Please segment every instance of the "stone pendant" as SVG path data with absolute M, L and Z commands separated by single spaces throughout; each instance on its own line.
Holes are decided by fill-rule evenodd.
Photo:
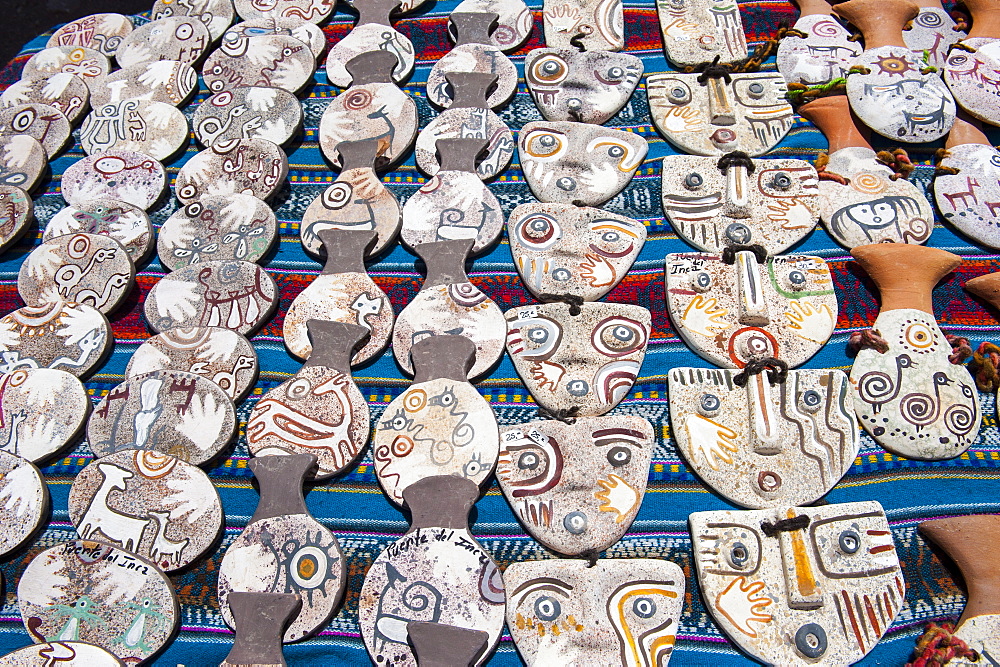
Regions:
M 228 261 L 257 262 L 269 252 L 277 238 L 277 220 L 271 208 L 263 201 L 249 194 L 233 193 L 218 195 L 207 195 L 177 209 L 161 227 L 157 239 L 157 251 L 162 264 L 171 271 L 209 261 Z
M 206 25 L 198 17 L 178 16 L 166 16 L 137 27 L 125 36 L 115 52 L 115 58 L 119 67 L 123 68 L 160 61 L 177 61 L 194 66 L 210 46 L 212 41 Z M 202 71 L 209 72 L 207 59 Z
M 652 425 L 642 417 L 627 415 L 578 418 L 573 425 L 554 420 L 540 420 L 503 428 L 501 435 L 500 457 L 497 466 L 497 479 L 501 489 L 522 525 L 542 545 L 562 555 L 594 557 L 618 542 L 629 528 L 639 510 L 646 487 L 655 439 Z
M 763 253 L 735 246 L 721 254 L 697 253 L 667 254 L 665 275 L 666 299 L 671 321 L 681 337 L 691 350 L 715 366 L 742 369 L 749 363 L 777 359 L 794 368 L 806 362 L 826 343 L 835 328 L 838 306 L 830 269 L 822 258 L 803 255 L 787 255 L 765 258 Z
M 0 185 L 0 199 L 6 207 L 0 214 L 0 253 L 13 245 L 23 237 L 33 219 L 34 204 L 30 195 L 24 190 L 18 187 L 10 185 Z
M 353 76 L 346 67 L 347 62 L 361 54 L 376 49 L 388 52 L 395 56 L 397 61 L 392 72 L 392 80 L 399 84 L 409 77 L 414 67 L 414 46 L 408 38 L 393 28 L 390 22 L 390 15 L 399 9 L 400 0 L 353 0 L 351 4 L 359 13 L 359 19 L 349 34 L 330 47 L 326 62 L 326 76 L 331 85 L 347 88 L 351 85 Z
M 511 253 L 521 279 L 527 289 L 539 300 L 546 301 L 575 296 L 585 301 L 597 301 L 617 285 L 625 276 L 638 256 L 646 240 L 647 230 L 642 222 L 596 208 L 559 204 L 527 203 L 515 208 L 508 221 L 507 227 Z
M 0 449 L 32 462 L 44 461 L 65 449 L 79 434 L 90 412 L 91 402 L 83 385 L 77 377 L 65 371 L 52 368 L 19 368 L 0 376 Z
M 668 377 L 672 433 L 687 464 L 714 491 L 739 506 L 755 508 L 813 504 L 834 487 L 853 464 L 860 446 L 859 430 L 854 413 L 852 393 L 847 374 L 839 370 L 792 370 L 773 378 L 766 371 L 750 375 L 732 370 L 701 368 L 673 368 Z
M 449 17 L 458 34 L 456 43 L 452 50 L 434 63 L 428 76 L 426 84 L 428 99 L 439 107 L 448 108 L 454 101 L 452 86 L 447 80 L 446 75 L 453 72 L 476 72 L 497 75 L 496 86 L 487 97 L 489 108 L 496 108 L 509 102 L 516 91 L 518 75 L 516 67 L 490 39 L 490 35 L 497 27 L 498 16 L 492 12 L 463 13 L 453 12 Z
M 1000 154 L 979 127 L 978 122 L 960 111 L 958 117 L 945 143 L 945 155 L 938 166 L 958 172 L 953 174 L 941 173 L 935 176 L 933 189 L 936 204 L 943 217 L 963 233 L 979 243 L 992 248 L 1000 248 L 1000 159 Z
M 188 122 L 180 110 L 169 104 L 157 101 L 128 99 L 95 107 L 84 119 L 80 129 L 80 144 L 86 154 L 91 155 L 110 150 L 125 150 L 143 153 L 157 160 L 165 160 L 176 153 L 187 144 L 189 132 Z
M 235 89 L 234 82 L 244 85 L 279 88 L 294 94 L 311 82 L 317 65 L 312 52 L 306 44 L 291 36 L 276 34 L 260 34 L 246 37 L 227 31 L 218 49 L 207 57 L 202 68 L 203 78 L 210 92 L 216 94 Z
M 45 151 L 48 160 L 54 159 L 70 138 L 72 128 L 67 118 L 57 109 L 48 105 L 35 102 L 30 102 L 0 109 L 0 138 L 22 135 L 30 136 L 40 143 Z
M 1000 93 L 1000 43 L 996 42 L 1000 35 L 1000 20 L 996 12 L 996 4 L 988 0 L 970 0 L 964 4 L 973 16 L 973 24 L 968 36 L 963 38 L 958 48 L 952 49 L 945 59 L 942 75 L 957 103 L 972 116 L 979 120 L 994 125 L 1000 125 L 1000 107 L 996 104 Z
M 207 195 L 250 194 L 262 200 L 270 199 L 285 184 L 288 171 L 288 162 L 286 154 L 278 145 L 264 139 L 238 139 L 230 141 L 217 141 L 211 147 L 200 152 L 187 161 L 178 171 L 175 186 L 175 195 L 184 205 L 193 202 Z
M 821 85 L 846 76 L 853 60 L 863 52 L 860 42 L 850 40 L 851 33 L 831 15 L 830 1 L 826 0 L 794 0 L 800 11 L 800 15 L 793 28 L 806 36 L 786 35 L 779 44 L 776 59 L 777 68 L 787 83 L 799 83 L 809 86 Z
M 727 0 L 670 0 L 656 4 L 666 57 L 677 67 L 693 66 L 712 61 L 717 57 L 722 64 L 733 63 L 746 59 L 748 54 L 744 29 L 738 4 Z
M 967 450 L 977 438 L 982 418 L 976 385 L 965 366 L 952 364 L 949 359 L 953 349 L 935 320 L 931 295 L 934 285 L 961 262 L 961 258 L 941 249 L 899 244 L 878 244 L 856 247 L 850 252 L 877 285 L 882 305 L 872 329 L 888 345 L 885 352 L 870 348 L 860 349 L 850 374 L 855 390 L 855 409 L 862 425 L 879 445 L 899 456 L 922 460 L 943 460 L 957 457 Z
M 403 505 L 405 489 L 420 479 L 441 475 L 451 475 L 472 480 L 478 485 L 484 484 L 492 475 L 499 451 L 499 434 L 497 420 L 492 408 L 467 379 L 476 355 L 475 345 L 465 336 L 436 335 L 423 338 L 411 348 L 415 375 L 413 384 L 386 407 L 376 428 L 372 446 L 375 471 L 386 496 L 397 505 Z
M 525 80 L 537 108 L 545 119 L 551 121 L 572 121 L 601 125 L 618 113 L 629 100 L 643 74 L 642 60 L 634 55 L 607 51 L 580 51 L 573 49 L 539 48 L 529 52 L 525 60 Z
M 768 255 L 780 254 L 809 234 L 817 224 L 819 213 L 819 183 L 815 169 L 805 160 L 785 159 L 750 160 L 742 156 L 726 156 L 722 158 L 677 155 L 662 158 L 662 206 L 673 228 L 682 239 L 700 250 L 717 253 L 731 245 L 760 245 Z
M 230 90 L 222 90 L 200 104 L 195 110 L 191 125 L 196 138 L 203 146 L 211 146 L 217 141 L 229 141 L 243 137 L 265 139 L 279 145 L 285 144 L 302 129 L 303 112 L 301 102 L 290 92 L 281 88 L 260 86 L 243 86 Z
M 61 112 L 71 124 L 76 122 L 88 107 L 88 100 L 99 105 L 104 103 L 93 96 L 83 78 L 69 73 L 59 73 L 36 79 L 22 79 L 10 85 L 0 96 L 0 109 L 31 102 L 47 105 Z M 89 85 L 95 87 L 99 84 L 91 79 Z M 100 84 L 105 83 L 103 77 Z
M 928 65 L 939 68 L 944 66 L 949 51 L 953 45 L 965 37 L 965 33 L 956 27 L 956 22 L 944 8 L 940 0 L 921 0 L 919 13 L 912 21 L 909 28 L 903 32 L 904 43 Z
M 50 218 L 43 231 L 42 241 L 47 242 L 59 236 L 80 233 L 95 234 L 109 236 L 121 244 L 136 266 L 141 264 L 154 247 L 156 234 L 146 212 L 133 204 L 112 199 L 99 198 L 90 200 L 78 206 L 69 206 L 60 210 Z
M 672 654 L 685 599 L 685 574 L 676 564 L 665 560 L 649 558 L 598 559 L 595 563 L 568 559 L 551 559 L 512 562 L 504 572 L 505 583 L 511 593 L 507 606 L 507 624 L 521 657 L 530 665 L 654 665 L 666 667 Z
M 228 598 L 230 611 L 238 628 L 233 647 L 220 667 L 283 667 L 287 666 L 282 649 L 282 636 L 289 623 L 299 614 L 301 607 L 301 595 L 285 593 L 243 592 L 233 591 Z
M 140 153 L 116 150 L 86 157 L 67 167 L 61 181 L 61 194 L 67 203 L 74 206 L 81 206 L 94 199 L 108 198 L 126 202 L 148 211 L 160 198 L 167 184 L 166 171 L 160 162 Z
M 574 416 L 600 416 L 613 409 L 628 394 L 637 377 L 644 358 L 651 328 L 651 315 L 648 309 L 636 305 L 602 302 L 586 302 L 577 307 L 565 303 L 557 302 L 510 309 L 505 314 L 507 322 L 507 348 L 517 372 L 539 406 L 552 413 Z
M 534 24 L 532 14 L 523 0 L 462 0 L 452 12 L 452 15 L 459 13 L 494 13 L 498 15 L 498 26 L 490 36 L 491 42 L 503 51 L 508 53 L 517 49 L 527 41 L 532 33 Z M 458 39 L 455 23 L 449 20 L 448 29 L 449 35 L 453 41 Z
M 114 344 L 110 324 L 100 311 L 90 306 L 74 302 L 51 302 L 36 307 L 26 306 L 0 317 L 0 373 L 51 367 L 79 377 L 86 377 L 105 360 Z
M 287 643 L 306 638 L 326 625 L 343 598 L 347 574 L 344 560 L 337 538 L 308 512 L 303 495 L 303 482 L 317 461 L 310 453 L 283 456 L 264 456 L 251 459 L 248 464 L 260 485 L 260 500 L 256 510 L 246 527 L 229 546 L 218 568 L 218 608 L 226 624 L 240 632 L 239 626 L 246 616 L 235 616 L 229 596 L 234 592 L 295 594 L 301 599 L 301 607 L 284 632 L 282 642 Z
M 624 47 L 624 16 L 622 0 L 544 0 L 542 12 L 545 42 L 548 47 L 558 49 L 578 49 L 585 52 L 596 51 L 621 51 Z
M 26 459 L 3 448 L 0 451 L 0 556 L 4 556 L 18 549 L 34 535 L 43 522 L 48 522 L 50 503 L 50 498 L 47 484 L 38 468 Z
M 708 612 L 730 640 L 756 660 L 773 665 L 820 665 L 845 666 L 860 661 L 882 639 L 905 600 L 905 585 L 890 526 L 879 502 L 856 502 L 812 507 L 784 507 L 761 510 L 718 510 L 692 513 L 689 520 L 699 587 Z
M 407 487 L 403 497 L 413 516 L 408 532 L 379 555 L 368 570 L 360 593 L 358 616 L 362 636 L 369 654 L 375 663 L 404 667 L 416 667 L 417 662 L 409 643 L 408 624 L 415 621 L 430 621 L 466 629 L 485 631 L 488 635 L 487 649 L 473 664 L 482 664 L 499 640 L 504 623 L 505 589 L 501 574 L 490 554 L 481 547 L 469 530 L 467 517 L 480 491 L 472 480 L 445 475 L 421 479 Z M 455 661 L 446 664 L 464 664 L 458 655 Z

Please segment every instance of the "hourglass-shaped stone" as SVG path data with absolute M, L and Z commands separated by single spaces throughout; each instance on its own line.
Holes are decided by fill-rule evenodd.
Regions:
M 934 67 L 941 67 L 945 62 L 951 46 L 965 37 L 965 33 L 957 27 L 956 22 L 944 8 L 940 0 L 912 0 L 919 6 L 919 13 L 912 21 L 909 28 L 902 33 L 905 43 L 919 58 L 924 59 L 927 64 Z
M 414 46 L 407 37 L 393 28 L 390 22 L 390 15 L 399 9 L 400 0 L 353 0 L 352 4 L 359 12 L 359 19 L 350 33 L 335 43 L 329 50 L 326 62 L 327 79 L 333 85 L 345 88 L 351 85 L 353 77 L 345 65 L 356 56 L 374 50 L 381 50 L 396 55 L 397 61 L 392 71 L 392 80 L 399 83 L 405 80 L 412 73 L 414 65 Z
M 231 592 L 228 598 L 229 606 L 237 625 L 237 630 L 233 647 L 220 667 L 243 667 L 249 665 L 256 667 L 283 667 L 287 665 L 282 652 L 282 636 L 286 627 L 301 608 L 300 595 L 287 593 Z
M 510 100 L 516 91 L 518 74 L 513 62 L 491 41 L 490 35 L 497 27 L 497 15 L 492 12 L 451 12 L 450 20 L 458 35 L 455 46 L 432 66 L 426 84 L 428 100 L 445 109 L 454 102 L 452 86 L 446 79 L 446 74 L 454 72 L 475 72 L 497 74 L 496 86 L 487 97 L 487 103 L 492 109 L 501 106 Z

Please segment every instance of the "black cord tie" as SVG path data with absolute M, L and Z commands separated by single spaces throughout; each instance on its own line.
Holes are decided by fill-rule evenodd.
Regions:
M 722 78 L 728 84 L 732 84 L 731 71 L 728 66 L 719 64 L 720 56 L 717 55 L 711 63 L 704 63 L 692 69 L 691 72 L 701 72 L 697 79 L 698 84 L 705 84 L 709 78 Z
M 769 381 L 773 384 L 780 384 L 786 382 L 788 371 L 788 364 L 782 360 L 771 357 L 762 359 L 749 361 L 741 372 L 733 377 L 733 383 L 742 388 L 746 386 L 751 376 L 758 374 L 766 370 L 768 374 Z
M 538 404 L 538 416 L 545 419 L 553 419 L 571 425 L 575 424 L 579 409 L 579 406 L 574 406 L 570 408 L 551 411 Z
M 540 295 L 541 300 L 547 302 L 561 302 L 569 305 L 569 314 L 572 316 L 578 316 L 582 313 L 581 306 L 585 302 L 583 298 L 577 295 L 567 294 L 558 294 L 546 293 Z
M 780 532 L 787 532 L 804 529 L 810 525 L 810 516 L 803 514 L 792 518 L 777 521 L 772 524 L 766 521 L 761 523 L 761 531 L 768 537 L 777 537 Z
M 722 254 L 722 260 L 725 264 L 732 265 L 736 262 L 736 253 L 745 251 L 753 253 L 758 263 L 763 265 L 767 260 L 767 251 L 763 246 L 758 244 L 748 245 L 733 244 L 724 248 Z
M 720 157 L 717 163 L 717 167 L 724 173 L 730 166 L 742 166 L 746 169 L 748 174 L 752 174 L 755 170 L 755 165 L 749 155 L 742 151 L 733 151 Z

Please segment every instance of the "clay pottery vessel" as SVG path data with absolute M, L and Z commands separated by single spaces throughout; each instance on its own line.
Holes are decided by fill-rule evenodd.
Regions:
M 551 121 L 574 121 L 600 125 L 606 122 L 621 110 L 631 97 L 643 73 L 642 61 L 636 56 L 608 51 L 579 51 L 574 48 L 550 48 L 535 49 L 529 52 L 525 60 L 525 80 L 537 108 L 545 119 Z
M 943 173 L 936 174 L 933 186 L 935 201 L 941 214 L 960 231 L 980 244 L 993 248 L 1000 248 L 1000 231 L 997 227 L 1000 218 L 1000 154 L 981 130 L 979 122 L 961 110 L 945 143 L 946 154 L 938 166 L 958 172 L 953 174 Z
M 940 68 L 944 65 L 951 46 L 961 40 L 966 36 L 964 31 L 959 29 L 951 15 L 943 6 L 941 0 L 913 0 L 919 6 L 919 13 L 912 21 L 908 29 L 903 32 L 904 43 L 921 59 L 926 52 L 926 63 L 931 66 Z
M 492 43 L 503 51 L 508 53 L 517 49 L 526 42 L 532 33 L 534 24 L 532 14 L 523 0 L 462 0 L 451 13 L 495 13 L 498 17 L 498 27 L 490 36 Z M 453 41 L 457 40 L 457 31 L 454 23 L 449 20 L 448 33 Z
M 678 69 L 713 61 L 717 56 L 722 64 L 740 62 L 748 56 L 745 33 L 738 5 L 724 0 L 698 0 L 694 2 L 666 2 L 656 5 L 666 58 Z
M 581 51 L 619 51 L 625 47 L 623 4 L 621 0 L 545 0 L 542 12 L 545 42 L 549 48 L 566 49 L 575 48 Z
M 851 33 L 832 16 L 829 0 L 795 0 L 801 14 L 792 27 L 806 36 L 786 35 L 779 44 L 776 59 L 777 68 L 787 83 L 799 83 L 810 86 L 825 84 L 835 79 L 846 76 L 853 59 L 861 55 L 863 49 L 860 42 L 850 40 Z
M 346 88 L 351 85 L 353 77 L 346 67 L 348 62 L 358 55 L 376 49 L 386 51 L 396 56 L 397 62 L 392 72 L 392 80 L 400 84 L 409 77 L 414 67 L 414 47 L 408 38 L 393 28 L 390 21 L 390 15 L 399 10 L 400 0 L 352 0 L 352 6 L 359 11 L 359 19 L 349 34 L 330 47 L 326 62 L 326 72 L 329 83 L 335 86 Z
M 298 594 L 283 593 L 240 592 L 230 592 L 228 600 L 231 612 L 238 627 L 233 647 L 220 667 L 242 667 L 249 665 L 256 667 L 285 667 L 287 663 L 284 658 L 282 648 L 282 635 L 293 617 L 298 615 L 301 605 L 301 598 Z
M 487 97 L 487 104 L 494 109 L 507 103 L 516 92 L 518 75 L 516 67 L 490 39 L 490 35 L 497 27 L 497 15 L 491 12 L 463 13 L 451 12 L 450 21 L 457 33 L 457 40 L 452 50 L 434 63 L 428 76 L 426 84 L 428 99 L 438 107 L 449 108 L 454 101 L 452 87 L 445 76 L 452 72 L 472 72 L 497 74 L 496 86 Z

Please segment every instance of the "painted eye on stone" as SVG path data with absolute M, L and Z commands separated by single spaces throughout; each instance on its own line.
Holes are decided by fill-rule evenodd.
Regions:
M 561 235 L 561 230 L 555 218 L 546 214 L 539 213 L 531 215 L 514 225 L 512 239 L 533 250 L 543 250 L 549 247 L 557 241 Z
M 551 622 L 558 618 L 561 614 L 561 606 L 558 600 L 550 596 L 541 596 L 534 602 L 534 608 L 536 616 L 541 620 L 547 622 Z
M 725 233 L 726 238 L 738 245 L 745 245 L 749 244 L 752 238 L 752 232 L 748 226 L 742 223 L 734 222 L 727 226 Z
M 588 522 L 586 514 L 580 511 L 575 511 L 566 515 L 563 521 L 564 528 L 572 534 L 577 535 L 584 533 L 586 531 Z
M 576 188 L 576 184 L 575 180 L 569 177 L 561 177 L 556 182 L 557 187 L 565 191 L 571 191 Z
M 746 566 L 750 559 L 750 553 L 747 547 L 741 542 L 734 542 L 730 548 L 727 558 L 730 564 L 737 569 L 741 569 Z
M 713 283 L 712 275 L 707 272 L 702 271 L 694 274 L 691 280 L 692 286 L 695 291 L 703 293 L 709 290 Z
M 690 103 L 691 97 L 689 89 L 685 86 L 678 84 L 676 84 L 668 89 L 668 98 L 671 103 L 680 105 Z
M 689 189 L 695 189 L 700 187 L 703 185 L 704 181 L 703 177 L 697 172 L 691 172 L 685 177 L 684 182 L 685 187 Z
M 861 548 L 861 538 L 858 532 L 852 529 L 848 529 L 843 531 L 842 531 L 838 538 L 838 545 L 841 551 L 846 554 L 854 554 Z
M 801 408 L 808 413 L 815 413 L 821 407 L 822 401 L 822 396 L 817 390 L 806 390 L 801 396 Z
M 186 40 L 190 38 L 193 33 L 193 29 L 191 25 L 187 23 L 184 23 L 177 27 L 175 33 L 176 37 L 181 40 Z
M 565 135 L 548 130 L 535 130 L 526 136 L 523 144 L 528 155 L 537 159 L 551 159 L 557 157 L 566 147 Z
M 522 470 L 533 470 L 537 469 L 541 462 L 540 456 L 535 452 L 528 451 L 524 453 L 518 458 L 517 463 L 518 468 Z
M 615 446 L 608 451 L 607 455 L 607 459 L 610 464 L 615 467 L 620 467 L 628 464 L 631 460 L 631 451 L 628 447 L 622 446 Z
M 787 190 L 792 186 L 793 182 L 792 178 L 787 173 L 779 172 L 772 177 L 771 186 L 780 190 Z
M 543 83 L 550 84 L 556 84 L 562 81 L 568 73 L 568 68 L 565 62 L 560 58 L 554 55 L 548 55 L 541 58 L 532 65 L 530 72 L 531 78 Z
M 608 156 L 617 159 L 622 158 L 625 154 L 625 149 L 622 147 L 617 145 L 613 145 L 608 148 L 607 152 Z
M 701 396 L 699 410 L 704 416 L 715 416 L 721 407 L 721 400 L 716 394 L 706 393 Z
M 625 71 L 620 67 L 615 66 L 610 68 L 607 72 L 606 77 L 617 82 L 622 80 L 625 76 Z
M 602 353 L 611 356 L 622 356 L 638 349 L 642 344 L 644 336 L 641 327 L 638 323 L 622 318 L 610 318 L 598 325 L 593 340 L 596 349 Z
M 799 628 L 795 635 L 795 644 L 796 648 L 801 654 L 807 658 L 815 659 L 820 657 L 826 652 L 828 644 L 827 636 L 825 630 L 819 625 L 815 623 L 807 623 Z
M 481 462 L 476 460 L 469 460 L 463 468 L 463 474 L 468 478 L 473 478 L 482 472 L 483 467 Z
M 567 392 L 574 396 L 585 396 L 589 391 L 589 386 L 587 382 L 583 380 L 572 380 L 567 385 Z
M 548 340 L 549 334 L 547 329 L 540 327 L 530 329 L 527 333 L 528 339 L 537 344 L 540 345 L 544 344 Z
M 617 243 L 620 239 L 620 233 L 613 231 L 606 231 L 601 235 L 601 240 L 607 243 Z
M 791 270 L 787 276 L 789 285 L 793 290 L 801 290 L 806 286 L 807 282 L 806 274 L 800 270 Z
M 552 274 L 553 279 L 557 281 L 562 282 L 569 280 L 572 276 L 570 271 L 564 268 L 558 268 L 553 271 Z
M 633 613 L 640 618 L 645 619 L 651 618 L 657 612 L 657 607 L 652 598 L 646 597 L 634 599 L 632 607 Z

